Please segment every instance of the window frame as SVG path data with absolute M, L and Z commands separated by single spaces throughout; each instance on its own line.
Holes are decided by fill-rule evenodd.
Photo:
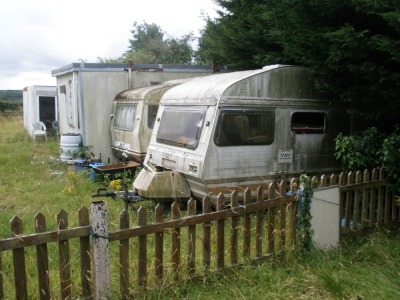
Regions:
M 218 118 L 213 138 L 214 144 L 219 147 L 254 146 L 265 146 L 273 144 L 275 139 L 275 125 L 276 113 L 275 109 L 258 109 L 254 108 L 246 109 L 240 109 L 224 108 L 219 111 Z M 271 130 L 267 132 L 261 132 L 261 135 L 256 135 L 250 131 L 254 131 L 255 128 L 261 129 L 255 126 L 252 127 L 250 123 L 255 121 L 249 119 L 249 128 L 246 134 L 250 137 L 248 137 L 245 142 L 235 143 L 234 142 L 228 143 L 222 139 L 223 132 L 222 125 L 223 120 L 226 114 L 237 115 L 255 115 L 260 114 L 270 115 L 267 120 L 266 126 L 270 125 Z M 229 141 L 229 137 L 227 140 Z
M 116 103 L 114 116 L 113 121 L 113 128 L 116 129 L 126 131 L 134 131 L 135 129 L 135 123 L 138 105 L 137 103 L 133 103 L 119 102 L 121 103 Z M 122 107 L 131 107 L 135 109 L 134 114 L 131 120 L 131 125 L 133 125 L 129 127 L 125 126 L 125 127 L 120 124 L 122 122 L 118 122 L 119 119 L 121 119 L 117 117 L 121 114 L 122 110 L 119 109 Z
M 290 123 L 290 130 L 295 134 L 323 134 L 326 132 L 327 122 L 327 116 L 326 112 L 318 111 L 296 111 L 291 114 Z M 318 121 L 309 119 L 314 115 L 322 116 L 323 119 Z M 294 124 L 294 116 L 302 114 L 302 118 L 298 118 Z M 320 124 L 322 126 L 316 126 Z
M 149 129 L 153 129 L 154 127 L 155 121 L 156 119 L 159 106 L 158 104 L 147 104 L 147 126 Z M 150 109 L 155 109 L 155 113 L 150 111 L 152 110 Z
M 159 126 L 156 135 L 156 140 L 158 143 L 176 146 L 193 150 L 198 147 L 199 143 L 206 117 L 207 107 L 201 106 L 195 106 L 193 107 L 166 107 L 163 111 L 161 117 Z M 182 129 L 178 135 L 178 131 L 171 132 L 171 136 L 175 135 L 175 139 L 167 139 L 164 130 L 163 122 L 167 122 L 166 119 L 169 113 L 175 114 L 182 113 L 196 113 L 200 114 L 200 120 L 194 120 L 186 116 L 186 120 L 181 117 L 179 119 L 177 115 L 171 119 L 192 122 L 194 122 L 190 124 L 195 126 L 174 127 Z M 190 131 L 188 135 L 184 134 L 189 132 Z M 168 128 L 172 128 L 169 125 Z

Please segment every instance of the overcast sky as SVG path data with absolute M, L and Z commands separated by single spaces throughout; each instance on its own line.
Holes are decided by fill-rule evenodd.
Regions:
M 51 71 L 81 60 L 88 62 L 97 62 L 97 57 L 108 58 L 118 58 L 128 49 L 129 40 L 132 36 L 131 31 L 136 20 L 139 24 L 144 22 L 157 24 L 169 35 L 178 38 L 192 31 L 195 36 L 199 37 L 199 30 L 206 26 L 201 14 L 216 17 L 215 9 L 219 8 L 210 0 L 116 0 L 112 1 L 96 0 L 70 0 L 66 1 L 48 0 L 13 0 L 2 3 L 0 10 L 0 90 L 11 89 L 19 90 L 32 85 L 56 85 L 56 78 L 51 76 Z

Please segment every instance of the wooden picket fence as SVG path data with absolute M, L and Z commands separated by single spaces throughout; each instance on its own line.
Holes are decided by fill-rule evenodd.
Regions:
M 21 219 L 16 216 L 10 221 L 12 237 L 0 240 L 0 299 L 5 299 L 14 293 L 16 299 L 28 299 L 33 298 L 46 299 L 59 298 L 64 299 L 81 298 L 85 299 L 128 298 L 155 286 L 225 268 L 251 262 L 256 263 L 293 249 L 296 244 L 296 211 L 299 197 L 294 192 L 299 185 L 297 178 L 290 181 L 272 182 L 266 190 L 258 188 L 256 200 L 252 200 L 250 189 L 244 190 L 244 198 L 240 202 L 237 192 L 233 192 L 230 199 L 225 199 L 223 195 L 219 195 L 215 211 L 211 211 L 211 204 L 208 198 L 203 199 L 203 211 L 196 212 L 196 201 L 192 199 L 188 202 L 186 211 L 181 210 L 179 202 L 174 202 L 170 209 L 170 218 L 167 218 L 162 206 L 158 204 L 151 215 L 143 206 L 137 209 L 137 225 L 131 228 L 129 211 L 121 212 L 118 230 L 108 231 L 107 205 L 104 201 L 92 202 L 90 209 L 83 207 L 79 210 L 79 227 L 68 228 L 68 214 L 62 209 L 57 217 L 58 231 L 46 231 L 46 219 L 40 212 L 35 217 L 35 234 L 23 234 Z M 354 173 L 315 177 L 316 187 L 339 186 L 340 190 L 341 232 L 342 237 L 359 234 L 378 226 L 394 227 L 399 225 L 399 208 L 382 171 L 374 170 Z M 37 272 L 34 277 L 26 264 L 31 260 L 35 261 Z M 27 283 L 33 276 L 38 284 Z M 13 287 L 13 291 L 5 290 L 4 286 Z
M 322 187 L 333 186 L 338 185 L 340 193 L 340 212 L 341 238 L 357 235 L 375 230 L 377 226 L 390 228 L 399 226 L 400 214 L 400 198 L 396 199 L 396 195 L 388 182 L 382 169 L 373 169 L 372 171 L 366 170 L 363 172 L 359 171 L 346 174 L 342 173 L 338 175 L 334 174 L 330 176 L 321 176 L 317 186 Z

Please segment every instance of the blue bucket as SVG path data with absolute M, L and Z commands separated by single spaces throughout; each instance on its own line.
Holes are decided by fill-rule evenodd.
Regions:
M 93 163 L 89 164 L 89 166 L 91 169 L 89 171 L 89 177 L 90 179 L 94 179 L 98 176 L 96 176 L 96 172 L 92 169 L 95 168 L 105 165 L 103 164 L 105 163 L 99 162 L 95 162 L 97 163 Z

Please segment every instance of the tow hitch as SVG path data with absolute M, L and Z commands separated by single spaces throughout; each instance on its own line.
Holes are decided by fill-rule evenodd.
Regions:
M 111 192 L 109 191 L 105 188 L 99 188 L 96 193 L 91 195 L 93 197 L 110 197 L 114 200 L 122 200 L 124 203 L 125 210 L 128 210 L 128 207 L 130 203 L 136 203 L 144 200 L 143 199 L 142 197 L 138 195 L 136 191 L 130 190 L 127 189 L 127 185 L 124 183 L 125 187 L 124 191 Z

